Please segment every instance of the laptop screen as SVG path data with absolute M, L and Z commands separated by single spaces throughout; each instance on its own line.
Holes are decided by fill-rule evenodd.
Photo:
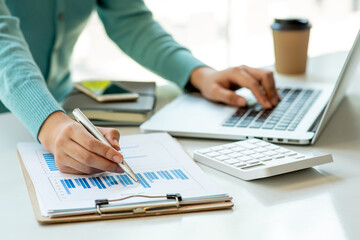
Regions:
M 354 43 L 346 59 L 345 63 L 343 67 L 336 83 L 328 104 L 320 121 L 318 127 L 312 140 L 313 144 L 319 136 L 323 129 L 326 125 L 328 121 L 344 98 L 349 84 L 356 79 L 360 79 L 360 30 L 357 35 Z

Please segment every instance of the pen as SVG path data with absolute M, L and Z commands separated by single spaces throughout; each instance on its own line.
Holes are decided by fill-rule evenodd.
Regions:
M 81 124 L 96 138 L 103 143 L 113 148 L 113 147 L 107 140 L 99 131 L 90 121 L 81 111 L 79 108 L 77 108 L 73 110 L 73 114 L 77 121 Z M 127 163 L 123 159 L 123 163 L 119 163 L 119 166 L 123 169 L 125 173 L 135 181 L 139 183 L 138 179 Z

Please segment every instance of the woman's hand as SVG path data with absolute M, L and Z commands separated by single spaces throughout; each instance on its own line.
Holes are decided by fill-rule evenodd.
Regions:
M 252 68 L 245 66 L 239 66 L 226 69 L 222 71 L 217 71 L 208 67 L 200 67 L 195 69 L 192 73 L 190 79 L 190 83 L 200 91 L 204 97 L 210 100 L 224 103 L 230 105 L 240 107 L 246 106 L 246 100 L 242 97 L 236 94 L 234 90 L 244 87 L 250 89 L 258 101 L 264 108 L 269 109 L 276 105 L 280 101 L 280 97 L 275 86 L 275 83 L 272 72 L 264 70 Z
M 104 128 L 98 128 L 99 130 L 114 148 L 109 147 L 98 140 L 91 134 L 80 124 L 66 116 L 64 113 L 59 111 L 51 114 L 43 124 L 39 132 L 38 138 L 46 150 L 54 154 L 56 164 L 60 171 L 65 173 L 80 174 L 90 174 L 99 173 L 105 171 L 120 173 L 124 173 L 117 163 L 123 162 L 123 156 L 116 150 L 121 150 L 118 144 L 120 135 L 116 129 Z

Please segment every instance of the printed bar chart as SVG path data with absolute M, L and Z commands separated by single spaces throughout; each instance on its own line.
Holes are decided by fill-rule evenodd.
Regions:
M 18 143 L 18 150 L 26 168 L 36 189 L 36 195 L 38 199 L 42 216 L 53 216 L 58 213 L 62 213 L 71 215 L 78 212 L 84 213 L 96 210 L 94 203 L 95 199 L 125 199 L 118 203 L 111 203 L 115 205 L 131 204 L 158 201 L 150 198 L 126 198 L 130 196 L 138 195 L 155 196 L 165 196 L 166 194 L 177 193 L 181 194 L 184 199 L 204 199 L 208 196 L 226 195 L 218 189 L 214 185 L 194 162 L 183 150 L 179 144 L 170 136 L 164 133 L 147 134 L 123 136 L 120 146 L 127 162 L 138 178 L 139 182 L 135 181 L 129 176 L 123 173 L 105 172 L 91 175 L 71 174 L 61 171 L 56 167 L 57 159 L 39 144 L 33 143 Z
M 126 187 L 136 184 L 125 174 L 118 174 L 114 175 L 110 175 L 95 177 L 70 178 L 66 178 L 60 179 L 61 186 L 68 195 L 72 194 L 73 190 L 86 190 L 95 188 L 96 189 L 101 190 L 113 187 L 113 186 L 122 187 Z M 139 180 L 141 185 L 145 189 L 151 188 L 154 184 L 166 181 L 183 181 L 189 179 L 187 175 L 180 169 L 173 169 L 169 170 L 165 170 L 137 173 L 135 173 Z
M 88 176 L 76 175 L 71 176 L 60 172 L 56 165 L 53 154 L 47 152 L 42 150 L 37 152 L 38 158 L 50 182 L 60 201 L 66 200 L 92 198 L 97 194 L 101 197 L 110 192 L 117 192 L 124 194 L 134 191 L 145 193 L 162 189 L 168 189 L 172 190 L 176 185 L 178 189 L 184 189 L 193 188 L 195 183 L 190 174 L 186 172 L 183 168 L 178 165 L 169 166 L 168 160 L 172 156 L 165 156 L 167 153 L 161 144 L 159 148 L 164 151 L 161 155 L 157 152 L 152 152 L 153 147 L 147 141 L 146 145 L 132 144 L 122 146 L 121 151 L 125 159 L 129 161 L 135 168 L 135 173 L 140 183 L 135 182 L 126 174 L 106 173 Z M 144 161 L 150 166 L 157 165 L 157 168 L 144 166 Z M 140 169 L 135 166 L 142 166 Z M 147 162 L 151 159 L 152 163 Z
M 42 153 L 42 157 L 44 158 L 46 164 L 47 170 L 50 170 L 48 171 L 53 172 L 58 171 L 58 169 L 55 162 L 54 157 L 54 155 L 50 153 Z

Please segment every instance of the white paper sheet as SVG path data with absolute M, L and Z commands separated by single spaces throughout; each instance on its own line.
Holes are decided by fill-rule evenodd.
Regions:
M 106 173 L 94 175 L 74 175 L 61 173 L 57 168 L 55 164 L 53 155 L 46 152 L 40 144 L 36 143 L 18 143 L 18 149 L 23 160 L 26 168 L 33 182 L 40 205 L 41 214 L 44 216 L 49 216 L 49 212 L 58 211 L 68 211 L 86 209 L 94 209 L 94 200 L 103 198 L 114 199 L 136 194 L 153 195 L 165 195 L 169 193 L 180 193 L 183 198 L 199 198 L 207 196 L 227 195 L 213 183 L 187 154 L 183 150 L 179 144 L 169 135 L 165 133 L 154 133 L 152 134 L 147 134 L 127 136 L 123 136 L 120 141 L 121 151 L 128 163 L 140 180 L 141 184 L 135 184 L 126 174 Z M 123 203 L 130 203 L 139 202 L 139 198 L 134 198 L 123 201 Z M 141 199 L 142 203 L 147 199 Z M 155 199 L 151 199 L 147 201 L 152 201 Z

